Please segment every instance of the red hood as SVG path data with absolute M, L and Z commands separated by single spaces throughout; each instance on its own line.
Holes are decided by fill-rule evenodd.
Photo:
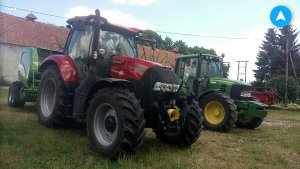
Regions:
M 136 58 L 132 58 L 127 56 L 114 56 L 112 59 L 112 65 L 110 71 L 110 75 L 114 78 L 124 79 L 131 80 L 140 80 L 140 79 L 143 75 L 150 67 L 157 66 L 166 67 L 161 64 L 145 60 Z M 170 68 L 171 70 L 171 67 L 167 67 Z

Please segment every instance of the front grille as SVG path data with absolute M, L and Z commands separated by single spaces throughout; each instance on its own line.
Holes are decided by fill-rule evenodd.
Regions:
M 251 86 L 239 85 L 233 85 L 233 88 L 232 86 L 230 97 L 234 100 L 249 100 L 252 98 L 248 98 L 242 97 L 240 96 L 242 91 L 251 91 Z

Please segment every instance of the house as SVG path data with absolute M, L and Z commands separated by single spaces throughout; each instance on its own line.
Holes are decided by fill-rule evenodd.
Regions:
M 68 35 L 69 30 L 66 28 L 40 22 L 35 21 L 37 18 L 31 13 L 24 18 L 19 17 L 0 12 L 0 72 L 0 76 L 4 76 L 5 79 L 9 81 L 13 81 L 17 80 L 17 71 L 19 59 L 21 55 L 22 49 L 25 47 L 36 47 L 46 49 L 50 49 L 62 51 L 66 40 Z
M 68 35 L 69 29 L 51 24 L 44 23 L 36 21 L 37 18 L 31 13 L 24 18 L 19 17 L 0 12 L 0 76 L 4 77 L 7 81 L 13 81 L 17 80 L 18 76 L 17 72 L 19 59 L 21 55 L 22 49 L 25 47 L 34 47 L 59 51 L 62 51 Z M 140 59 L 144 59 L 157 62 L 167 66 L 174 66 L 175 58 L 179 54 L 172 52 L 156 49 L 154 53 L 150 47 L 144 46 L 138 46 L 138 51 Z

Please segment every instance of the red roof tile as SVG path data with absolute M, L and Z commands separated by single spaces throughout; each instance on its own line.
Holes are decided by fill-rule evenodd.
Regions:
M 27 19 L 7 14 L 0 12 L 0 42 L 3 42 L 18 45 L 25 46 L 29 46 L 47 49 L 51 49 L 58 50 L 62 50 L 65 42 L 67 38 L 69 30 L 66 28 L 40 22 L 27 20 Z M 57 45 L 61 43 L 63 45 Z
M 139 45 L 138 46 L 138 54 L 139 58 L 147 60 L 156 62 L 162 64 L 166 66 L 174 67 L 175 65 L 175 58 L 180 55 L 180 54 L 168 51 L 157 49 L 155 49 L 154 54 L 151 48 L 145 45 L 143 50 L 143 46 Z

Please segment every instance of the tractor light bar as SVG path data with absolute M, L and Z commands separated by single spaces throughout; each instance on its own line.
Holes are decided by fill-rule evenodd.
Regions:
M 251 97 L 251 91 L 242 91 L 240 95 L 242 97 Z
M 180 85 L 176 84 L 169 84 L 160 82 L 156 82 L 154 86 L 153 91 L 157 91 L 170 92 L 177 92 L 179 88 Z

